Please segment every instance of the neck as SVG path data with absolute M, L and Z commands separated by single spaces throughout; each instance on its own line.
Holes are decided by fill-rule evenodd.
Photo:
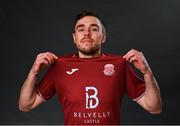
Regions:
M 79 51 L 78 50 L 78 54 L 79 58 L 92 58 L 99 57 L 101 53 L 100 49 L 97 53 L 91 55 L 87 55 Z

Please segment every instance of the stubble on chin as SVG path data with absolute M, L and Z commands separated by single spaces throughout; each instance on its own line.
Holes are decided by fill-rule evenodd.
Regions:
M 78 50 L 79 51 L 84 54 L 87 55 L 93 55 L 97 53 L 99 51 L 100 47 L 98 45 L 94 45 L 88 48 L 82 47 L 80 45 L 76 45 Z

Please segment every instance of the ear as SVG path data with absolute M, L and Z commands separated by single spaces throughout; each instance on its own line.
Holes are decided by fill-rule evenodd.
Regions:
M 74 42 L 75 43 L 76 43 L 76 39 L 74 31 L 72 34 Z
M 106 32 L 103 32 L 102 37 L 102 43 L 103 45 L 106 41 L 107 36 Z

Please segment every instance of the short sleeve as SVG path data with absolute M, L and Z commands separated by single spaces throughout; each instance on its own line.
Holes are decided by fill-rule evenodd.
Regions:
M 51 98 L 53 95 L 54 97 L 55 92 L 54 81 L 55 70 L 55 66 L 56 65 L 52 64 L 46 73 L 37 86 L 37 88 L 36 88 L 39 95 L 40 96 L 45 100 L 47 100 Z
M 131 99 L 133 99 L 133 101 L 137 101 L 139 99 L 144 95 L 145 89 L 145 84 L 144 80 L 143 80 L 139 77 L 137 75 L 133 70 L 129 64 L 130 63 L 125 62 L 125 80 L 124 78 L 125 82 L 124 82 L 125 84 L 126 92 Z

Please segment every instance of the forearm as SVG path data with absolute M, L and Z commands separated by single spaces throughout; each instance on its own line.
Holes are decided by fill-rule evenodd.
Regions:
M 30 109 L 34 102 L 36 97 L 36 86 L 37 76 L 31 72 L 30 72 L 28 76 L 23 84 L 22 88 L 21 89 L 19 101 L 19 106 L 20 110 L 29 109 Z
M 146 106 L 150 112 L 155 113 L 153 112 L 157 113 L 161 112 L 162 106 L 161 99 L 160 90 L 158 85 L 151 71 L 147 72 L 145 75 L 144 73 L 144 78 L 146 86 L 144 98 L 144 101 Z

